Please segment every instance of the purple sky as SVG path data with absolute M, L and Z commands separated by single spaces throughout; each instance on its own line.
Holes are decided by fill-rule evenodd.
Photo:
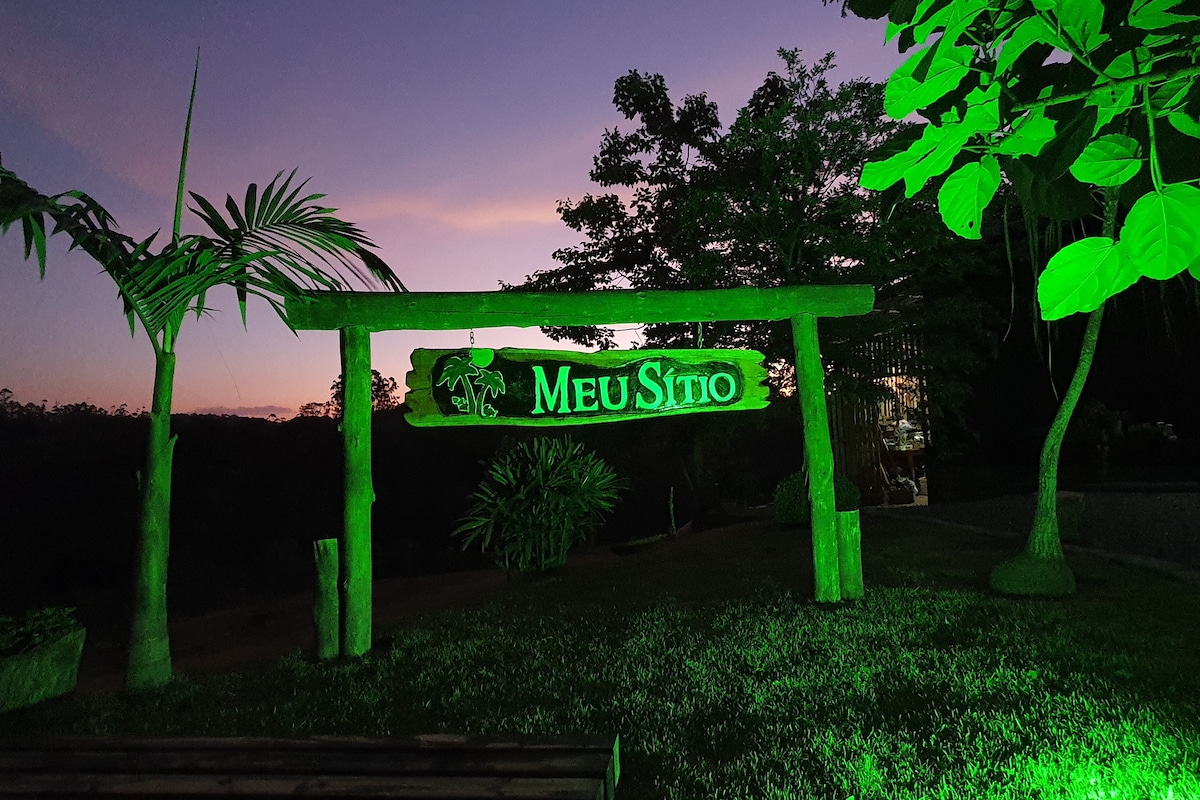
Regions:
M 114 0 L 103 3 L 0 1 L 0 148 L 4 165 L 44 193 L 85 190 L 113 214 L 123 232 L 140 239 L 160 228 L 169 233 L 182 132 L 196 46 L 202 49 L 187 186 L 217 203 L 292 168 L 379 245 L 379 252 L 412 291 L 487 291 L 552 265 L 551 252 L 580 240 L 555 214 L 556 202 L 597 190 L 586 178 L 605 127 L 630 127 L 611 105 L 613 82 L 630 69 L 663 74 L 673 99 L 705 91 L 727 125 L 770 70 L 782 69 L 776 49 L 798 47 L 809 64 L 831 50 L 837 52 L 836 80 L 885 79 L 901 58 L 883 39 L 884 23 L 847 17 L 815 0 L 556 2 L 177 2 Z M 66 250 L 66 240 L 51 240 L 45 281 L 38 281 L 35 262 L 23 262 L 19 229 L 0 238 L 0 384 L 23 402 L 149 406 L 154 360 L 143 330 L 131 339 L 113 284 L 88 257 Z M 231 291 L 221 291 L 214 317 L 185 321 L 177 350 L 175 411 L 291 415 L 302 402 L 326 400 L 339 369 L 336 332 L 302 332 L 298 340 L 262 301 L 250 301 L 247 332 L 241 325 Z M 384 332 L 372 336 L 374 368 L 403 382 L 412 348 L 467 346 L 469 332 Z M 498 328 L 475 331 L 479 346 L 548 346 L 537 329 Z M 183 232 L 200 233 L 203 223 L 185 211 Z M 633 330 L 621 334 L 621 346 L 637 339 Z

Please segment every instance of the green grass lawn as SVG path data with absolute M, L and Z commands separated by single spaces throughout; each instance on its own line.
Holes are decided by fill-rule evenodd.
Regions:
M 727 798 L 824 799 L 1030 798 L 1191 800 L 1200 797 L 1200 590 L 1148 571 L 1072 556 L 1080 591 L 1065 600 L 1008 600 L 985 593 L 987 570 L 1021 544 L 896 520 L 862 518 L 867 599 L 830 609 L 814 605 L 807 530 L 755 522 L 696 535 L 611 563 L 569 566 L 550 578 L 513 580 L 498 595 L 450 612 L 427 616 L 381 638 L 374 652 L 358 662 L 318 665 L 294 654 L 259 672 L 178 679 L 171 687 L 142 696 L 69 697 L 0 718 L 0 736 L 57 733 L 211 735 L 401 734 L 443 732 L 486 734 L 620 734 L 622 772 L 617 795 L 624 800 Z

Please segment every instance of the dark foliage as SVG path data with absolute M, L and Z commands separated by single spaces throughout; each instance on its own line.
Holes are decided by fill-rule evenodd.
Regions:
M 301 416 L 285 422 L 227 416 L 175 415 L 171 423 L 179 435 L 176 453 L 168 596 L 171 613 L 187 616 L 233 605 L 308 591 L 313 583 L 312 541 L 339 535 L 342 524 L 342 445 L 335 418 Z M 99 619 L 119 629 L 129 602 L 129 575 L 135 560 L 139 472 L 149 427 L 147 417 L 38 407 L 38 413 L 0 416 L 0 614 L 18 615 L 29 609 L 55 605 L 77 606 L 85 624 Z M 702 527 L 725 513 L 768 501 L 778 478 L 798 468 L 803 453 L 797 416 L 789 403 L 759 412 L 700 415 L 575 428 L 571 436 L 601 456 L 630 486 L 595 538 L 600 545 L 668 532 L 673 512 L 677 524 Z M 486 557 L 460 551 L 450 536 L 493 456 L 536 433 L 525 429 L 415 428 L 404 421 L 402 407 L 373 415 L 373 470 L 377 499 L 373 511 L 375 569 L 378 579 L 489 567 Z
M 796 50 L 779 50 L 785 69 L 768 75 L 727 130 L 721 130 L 716 108 L 703 94 L 688 96 L 676 108 L 661 76 L 632 71 L 615 82 L 614 104 L 637 128 L 605 131 L 590 177 L 598 186 L 619 190 L 559 203 L 561 219 L 587 240 L 553 254 L 561 266 L 529 275 L 517 291 L 582 291 L 611 288 L 667 289 L 865 283 L 876 289 L 876 312 L 863 316 L 821 321 L 822 352 L 833 388 L 869 400 L 881 399 L 889 391 L 872 382 L 878 373 L 861 346 L 875 337 L 900 332 L 915 333 L 921 342 L 933 414 L 946 453 L 961 447 L 968 424 L 954 414 L 969 394 L 969 381 L 994 351 L 1004 325 L 1005 296 L 985 296 L 974 287 L 981 279 L 1004 274 L 1002 242 L 967 242 L 949 233 L 928 201 L 897 204 L 892 194 L 860 190 L 856 180 L 863 163 L 908 128 L 883 114 L 883 84 L 857 79 L 832 87 L 827 80 L 834 54 L 806 66 Z M 754 348 L 766 353 L 776 394 L 787 394 L 793 386 L 791 329 L 785 322 L 647 325 L 642 332 L 645 346 Z M 546 334 L 588 346 L 616 347 L 615 331 L 601 328 L 545 328 Z

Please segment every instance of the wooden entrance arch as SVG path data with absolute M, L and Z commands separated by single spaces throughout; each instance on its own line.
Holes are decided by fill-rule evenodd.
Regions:
M 492 327 L 588 326 L 636 323 L 791 320 L 797 381 L 805 438 L 805 458 L 809 473 L 816 601 L 837 603 L 841 598 L 833 484 L 833 460 L 816 318 L 861 315 L 873 310 L 874 290 L 870 285 L 845 285 L 664 291 L 615 290 L 569 293 L 482 292 L 476 293 L 411 292 L 399 293 L 309 292 L 297 301 L 286 302 L 287 319 L 295 330 L 339 330 L 344 391 L 342 424 L 345 477 L 344 531 L 340 551 L 340 653 L 355 656 L 370 650 L 372 617 L 371 508 L 374 498 L 371 470 L 371 386 L 370 333 L 387 330 L 462 330 Z

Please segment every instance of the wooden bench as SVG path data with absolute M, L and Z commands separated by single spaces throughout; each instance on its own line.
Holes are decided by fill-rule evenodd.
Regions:
M 347 737 L 277 738 L 176 738 L 154 739 L 90 737 L 0 740 L 0 797 L 192 797 L 232 795 L 266 798 L 295 794 L 345 798 L 431 798 L 473 800 L 487 798 L 613 800 L 619 775 L 618 738 L 519 737 L 490 739 L 439 734 L 387 739 Z

